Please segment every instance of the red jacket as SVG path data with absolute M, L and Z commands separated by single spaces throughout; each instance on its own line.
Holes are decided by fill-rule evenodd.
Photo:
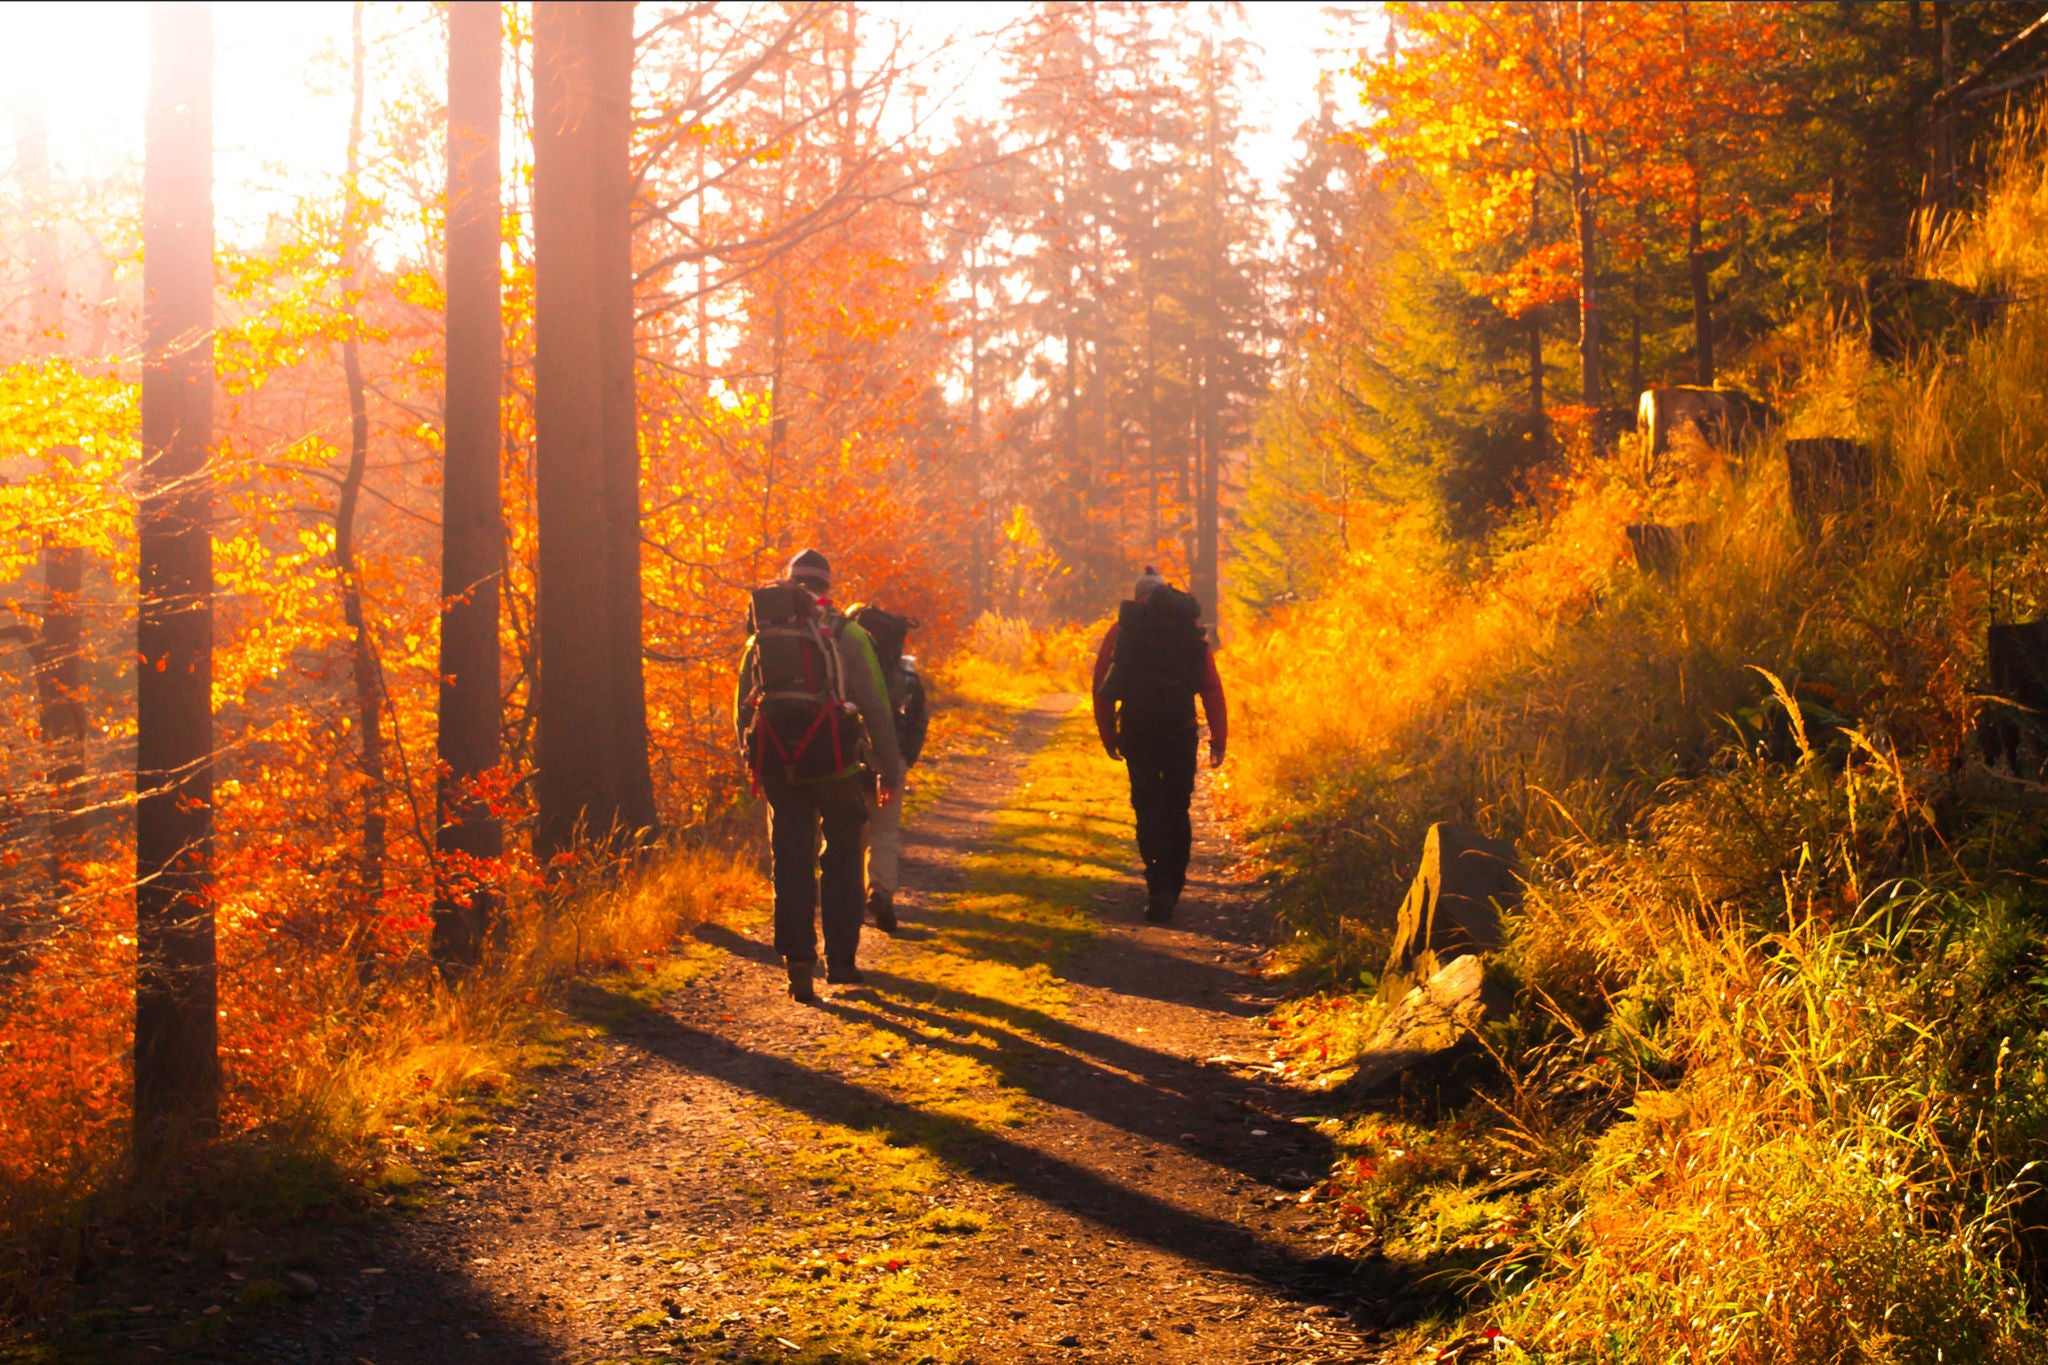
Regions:
M 1106 748 L 1116 749 L 1115 702 L 1103 696 L 1103 686 L 1111 667 L 1119 630 L 1118 624 L 1112 623 L 1099 646 L 1093 672 L 1093 711 L 1099 734 Z M 1212 651 L 1205 647 L 1205 679 L 1199 692 L 1213 747 L 1220 756 L 1226 747 L 1228 727 L 1225 696 Z

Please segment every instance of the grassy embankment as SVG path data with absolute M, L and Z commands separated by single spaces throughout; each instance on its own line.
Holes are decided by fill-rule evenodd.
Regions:
M 1306 605 L 1244 632 L 1227 659 L 1240 732 L 1232 792 L 1275 875 L 1298 961 L 1340 983 L 1372 978 L 1429 821 L 1461 818 L 1519 843 L 1531 882 L 1500 959 L 1520 1001 L 1488 1038 L 1507 1074 L 1468 1103 L 1443 1109 L 1418 1092 L 1343 1126 L 1350 1153 L 1324 1191 L 1390 1249 L 1466 1276 L 1475 1317 L 1530 1359 L 1624 1361 L 2019 1360 L 2048 1351 L 2034 1319 L 2048 1269 L 2039 1161 L 2048 1157 L 2048 971 L 2042 787 L 1987 770 L 1974 743 L 1988 624 L 2048 615 L 2048 165 L 2038 129 L 2013 139 L 1986 209 L 1929 247 L 1925 273 L 2012 299 L 1997 324 L 1890 364 L 1819 312 L 1789 327 L 1746 380 L 1770 391 L 1789 423 L 1761 445 L 1724 461 L 1694 448 L 1673 477 L 1647 480 L 1625 458 L 1583 458 L 1548 514 L 1498 537 L 1480 568 L 1462 567 L 1422 514 L 1394 511 L 1344 570 L 1342 600 Z M 1783 440 L 1851 436 L 1880 453 L 1877 488 L 1808 537 L 1790 515 Z M 1337 1075 L 1377 1015 L 1356 989 L 1297 1005 L 1282 1021 L 1302 1070 Z M 1700 540 L 1673 582 L 1636 573 L 1623 527 L 1697 522 Z

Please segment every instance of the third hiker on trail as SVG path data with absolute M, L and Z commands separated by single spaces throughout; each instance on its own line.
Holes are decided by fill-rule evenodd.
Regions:
M 1193 597 L 1170 586 L 1148 565 L 1100 645 L 1094 668 L 1093 705 L 1099 735 L 1109 755 L 1127 763 L 1139 847 L 1147 883 L 1146 920 L 1169 920 L 1184 887 L 1192 840 L 1190 809 L 1197 764 L 1198 732 L 1194 698 L 1200 695 L 1210 734 L 1210 765 L 1223 763 L 1227 736 L 1225 698 L 1211 649 L 1200 624 L 1201 606 Z
M 853 607 L 847 615 L 868 634 L 887 689 L 901 761 L 905 773 L 917 764 L 928 730 L 928 703 L 924 683 L 913 657 L 904 651 L 909 631 L 917 626 L 916 620 L 868 604 Z M 897 933 L 898 923 L 894 908 L 902 846 L 901 799 L 885 802 L 870 798 L 867 850 L 868 910 L 878 928 L 889 934 Z
M 817 920 L 822 920 L 829 983 L 859 982 L 855 961 L 864 912 L 863 837 L 870 772 L 876 783 L 876 801 L 885 807 L 898 799 L 904 779 L 889 696 L 868 635 L 832 606 L 829 562 L 813 549 L 792 558 L 784 581 L 754 590 L 748 623 L 751 637 L 741 663 L 734 722 L 756 788 L 768 802 L 773 871 L 775 948 L 786 964 L 792 999 L 813 1002 L 812 976 L 817 957 Z

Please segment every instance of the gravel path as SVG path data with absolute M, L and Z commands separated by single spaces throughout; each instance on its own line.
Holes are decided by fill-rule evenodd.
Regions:
M 589 1063 L 551 1073 L 501 1126 L 466 1151 L 456 1178 L 418 1215 L 340 1238 L 289 1295 L 195 1354 L 225 1361 L 453 1365 L 454 1362 L 656 1360 L 1306 1362 L 1375 1359 L 1376 1327 L 1403 1302 L 1385 1263 L 1332 1256 L 1322 1219 L 1296 1195 L 1328 1169 L 1328 1147 L 1304 1106 L 1313 1100 L 1218 1059 L 1265 1058 L 1257 1018 L 1271 1003 L 1258 971 L 1262 924 L 1246 888 L 1228 878 L 1226 836 L 1204 815 L 1197 866 L 1177 921 L 1146 925 L 1141 888 L 1128 867 L 1074 849 L 1114 849 L 1129 837 L 1107 796 L 1113 772 L 1082 752 L 1080 698 L 1048 698 L 1017 720 L 1009 742 L 941 760 L 943 793 L 909 831 L 902 935 L 864 939 L 866 985 L 829 991 L 817 1009 L 790 1003 L 761 923 L 699 930 L 724 962 L 659 1008 L 613 1026 Z M 999 837 L 1018 849 L 1086 825 L 1095 845 L 1070 845 L 1061 874 L 1094 879 L 1064 920 L 1005 884 L 987 849 Z M 1065 807 L 1033 755 L 1093 765 L 1094 806 Z M 1045 926 L 1046 941 L 1074 944 L 1052 970 L 1003 953 Z

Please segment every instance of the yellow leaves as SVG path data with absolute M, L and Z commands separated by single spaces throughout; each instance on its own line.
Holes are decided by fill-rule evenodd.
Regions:
M 0 582 L 17 578 L 31 566 L 45 543 L 83 547 L 100 559 L 123 559 L 133 532 L 133 507 L 123 471 L 138 457 L 136 387 L 114 376 L 85 374 L 66 360 L 20 363 L 0 370 L 0 524 Z
M 401 271 L 392 282 L 391 287 L 398 302 L 437 314 L 445 311 L 446 292 L 442 281 L 431 272 L 425 270 Z

